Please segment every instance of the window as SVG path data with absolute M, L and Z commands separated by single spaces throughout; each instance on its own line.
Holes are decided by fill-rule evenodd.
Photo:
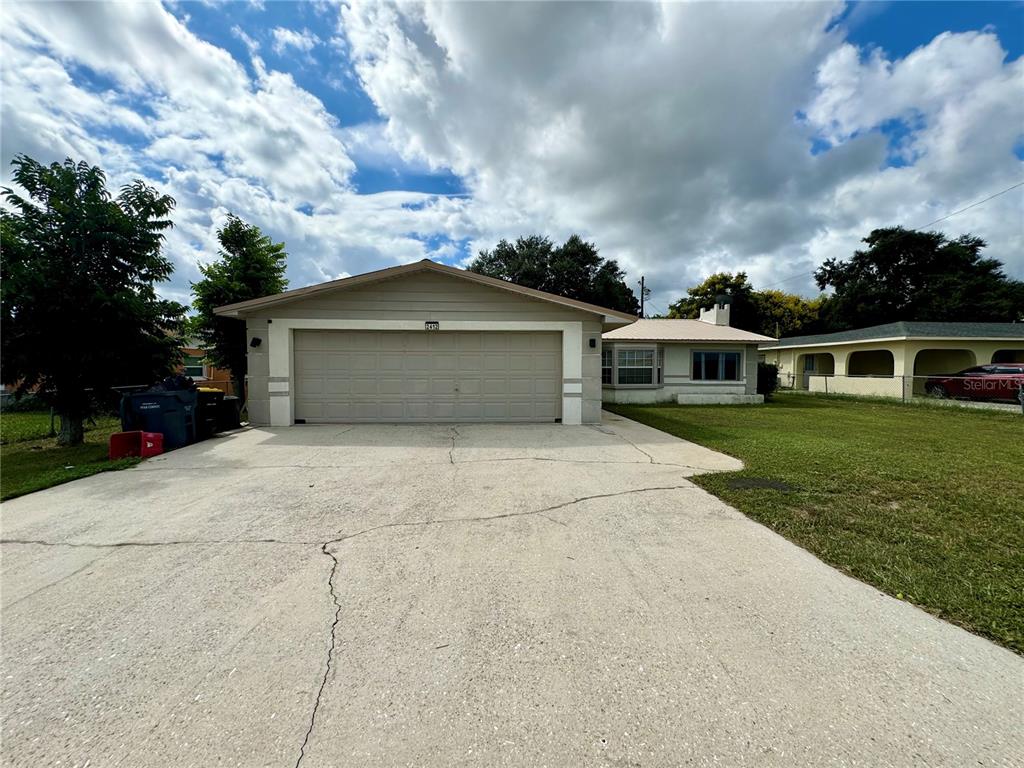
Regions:
M 619 349 L 617 363 L 617 384 L 624 385 L 651 385 L 655 383 L 654 371 L 655 367 L 655 349 Z
M 611 385 L 613 381 L 612 377 L 613 355 L 613 350 L 610 348 L 602 348 L 601 376 L 602 385 Z
M 714 381 L 738 381 L 741 377 L 741 354 L 737 352 L 693 352 L 691 379 L 695 380 Z
M 184 355 L 184 366 L 183 371 L 184 375 L 194 378 L 204 378 L 205 374 L 204 357 L 193 355 Z

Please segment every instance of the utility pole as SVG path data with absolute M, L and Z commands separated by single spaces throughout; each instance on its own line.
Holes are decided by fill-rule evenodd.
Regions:
M 639 318 L 645 318 L 645 301 L 650 293 L 650 289 L 646 288 L 645 283 L 645 276 L 641 276 L 639 283 L 640 289 L 640 309 Z

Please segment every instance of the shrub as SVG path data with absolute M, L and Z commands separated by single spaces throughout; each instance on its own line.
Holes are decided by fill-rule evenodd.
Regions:
M 764 395 L 766 401 L 770 399 L 772 394 L 778 389 L 778 366 L 771 363 L 759 362 L 757 372 L 757 393 Z

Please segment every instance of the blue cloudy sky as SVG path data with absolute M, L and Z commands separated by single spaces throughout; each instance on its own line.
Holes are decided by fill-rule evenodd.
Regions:
M 115 185 L 140 176 L 177 199 L 174 228 L 167 245 L 177 273 L 163 293 L 185 301 L 198 265 L 216 257 L 215 232 L 230 210 L 288 244 L 290 280 L 297 286 L 428 257 L 456 265 L 501 238 L 539 232 L 558 239 L 579 231 L 628 270 L 631 282 L 646 274 L 657 310 L 712 271 L 744 269 L 757 285 L 813 293 L 809 272 L 826 257 L 846 257 L 873 226 L 919 226 L 1024 179 L 1024 5 L 1015 2 L 781 3 L 291 3 L 287 2 L 5 3 L 0 8 L 2 47 L 2 182 L 9 183 L 9 159 L 20 152 L 48 162 L 69 156 L 102 165 Z M 1012 275 L 1024 278 L 1024 187 L 937 225 L 950 234 L 970 231 L 986 238 Z

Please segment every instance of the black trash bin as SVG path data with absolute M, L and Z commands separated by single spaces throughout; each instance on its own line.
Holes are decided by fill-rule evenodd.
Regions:
M 122 431 L 133 431 L 138 430 L 163 434 L 163 447 L 166 452 L 195 442 L 197 438 L 196 419 L 197 392 L 193 390 L 153 391 L 125 394 L 122 399 L 121 408 Z
M 217 431 L 226 431 L 240 428 L 241 424 L 241 399 L 235 396 L 227 395 L 219 402 Z
M 222 429 L 219 425 L 220 412 L 225 395 L 223 391 L 216 389 L 200 387 L 197 391 L 197 406 L 196 410 L 197 440 L 206 440 Z

